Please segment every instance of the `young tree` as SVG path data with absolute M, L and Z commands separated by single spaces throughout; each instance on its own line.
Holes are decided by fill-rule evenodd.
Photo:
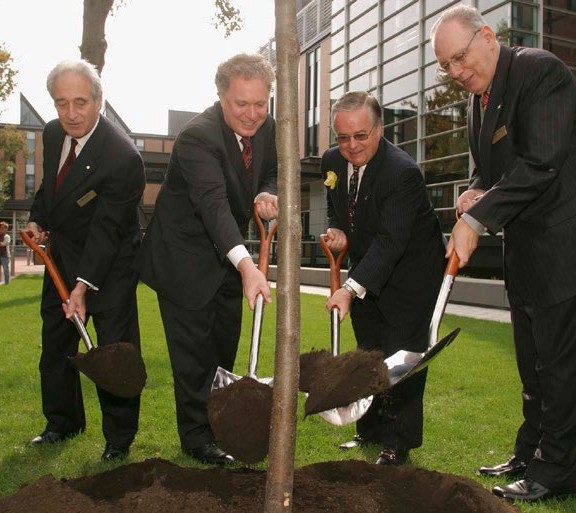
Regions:
M 16 127 L 12 125 L 6 125 L 0 129 L 0 212 L 6 200 L 12 196 L 12 181 L 13 171 L 16 166 L 15 161 L 18 153 L 23 151 L 26 156 L 26 139 L 24 133 L 17 131 Z
M 13 91 L 16 84 L 15 79 L 17 72 L 12 66 L 13 62 L 11 54 L 5 47 L 3 43 L 0 43 L 0 103 L 4 102 Z

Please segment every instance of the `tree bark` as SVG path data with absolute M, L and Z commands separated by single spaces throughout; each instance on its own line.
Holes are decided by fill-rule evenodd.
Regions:
M 298 144 L 298 65 L 300 54 L 296 25 L 296 9 L 294 0 L 275 0 L 277 59 L 276 98 L 277 111 L 276 116 L 277 129 L 279 212 L 278 243 L 277 319 L 273 404 L 265 501 L 265 513 L 288 513 L 292 511 L 293 501 L 293 487 L 300 344 L 300 258 L 301 236 L 300 167 Z
M 81 57 L 94 65 L 98 70 L 101 75 L 105 62 L 105 56 L 107 45 L 105 34 L 105 26 L 108 15 L 115 0 L 84 0 L 83 27 L 83 31 L 82 42 L 80 47 Z

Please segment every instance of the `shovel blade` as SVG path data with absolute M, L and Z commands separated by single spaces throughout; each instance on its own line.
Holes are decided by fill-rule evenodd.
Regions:
M 346 406 L 326 410 L 318 413 L 320 417 L 329 423 L 336 426 L 344 426 L 357 421 L 365 414 L 371 405 L 373 400 L 373 395 L 369 396 L 358 400 Z
M 450 333 L 423 353 L 419 353 L 406 351 L 399 351 L 385 360 L 389 373 L 391 386 L 395 385 L 427 367 L 438 355 L 443 349 L 453 342 L 461 328 L 457 328 Z
M 240 376 L 233 373 L 219 366 L 216 371 L 214 379 L 212 384 L 211 391 L 214 391 L 225 387 L 243 378 L 245 376 Z M 254 379 L 260 383 L 273 387 L 273 377 L 267 378 L 256 378 L 256 376 L 248 375 L 247 377 Z
M 144 363 L 138 350 L 134 344 L 127 342 L 120 342 L 96 347 L 85 353 L 79 353 L 75 356 L 69 358 L 72 365 L 83 373 L 99 387 L 114 395 L 124 398 L 134 398 L 140 394 L 145 384 L 147 376 Z

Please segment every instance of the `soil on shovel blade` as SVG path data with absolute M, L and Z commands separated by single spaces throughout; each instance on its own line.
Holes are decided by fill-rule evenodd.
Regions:
M 140 394 L 145 384 L 147 377 L 144 363 L 138 350 L 134 344 L 127 342 L 118 342 L 96 347 L 85 353 L 79 353 L 75 356 L 70 358 L 72 365 L 103 389 L 114 395 L 125 398 L 132 398 Z
M 209 397 L 208 406 L 208 418 L 217 443 L 224 450 L 240 461 L 251 465 L 262 460 L 266 457 L 268 450 L 273 397 L 273 391 L 271 387 L 252 378 L 245 376 L 225 387 L 212 391 Z
M 300 355 L 300 390 L 308 393 L 305 405 L 305 414 L 308 415 L 328 410 L 332 408 L 344 407 L 360 399 L 375 394 L 380 394 L 390 387 L 390 381 L 388 371 L 383 354 L 379 351 L 372 351 L 356 350 L 336 356 L 325 350 L 320 350 Z
M 203 513 L 256 513 L 264 511 L 266 472 L 246 468 L 224 469 L 218 468 L 200 469 L 184 468 L 162 459 L 150 459 L 140 463 L 128 464 L 100 474 L 68 480 L 56 480 L 51 476 L 45 476 L 0 501 L 0 512 L 5 513 L 173 513 L 180 512 Z M 354 460 L 338 462 L 325 462 L 295 469 L 294 477 L 292 509 L 294 513 L 348 513 L 352 512 L 373 513 L 521 513 L 518 508 L 496 497 L 477 483 L 466 478 L 410 467 L 385 467 Z

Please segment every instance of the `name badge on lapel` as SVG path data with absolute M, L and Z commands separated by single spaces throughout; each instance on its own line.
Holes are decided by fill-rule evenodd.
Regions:
M 507 135 L 506 125 L 504 125 L 498 129 L 494 132 L 492 140 L 492 144 L 494 144 Z
M 97 195 L 96 191 L 92 190 L 91 190 L 77 200 L 77 202 L 78 206 L 83 207 L 87 204 L 92 200 L 97 197 Z

